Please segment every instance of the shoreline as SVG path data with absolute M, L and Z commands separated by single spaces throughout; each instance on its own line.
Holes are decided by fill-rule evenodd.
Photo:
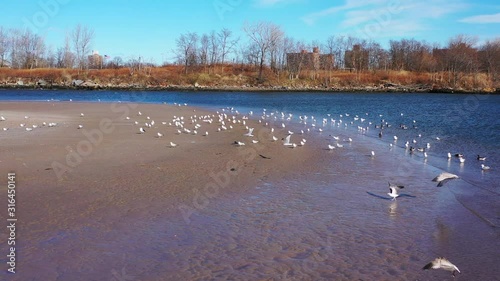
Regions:
M 11 127 L 7 136 L 0 130 L 3 151 L 0 170 L 16 169 L 18 177 L 19 220 L 26 226 L 19 231 L 24 243 L 17 249 L 24 259 L 12 281 L 36 277 L 45 279 L 98 280 L 126 273 L 141 280 L 165 280 L 167 276 L 180 280 L 200 280 L 218 278 L 255 280 L 280 276 L 303 280 L 368 279 L 390 280 L 396 277 L 411 280 L 437 279 L 448 274 L 440 271 L 422 272 L 421 268 L 434 254 L 447 255 L 468 276 L 478 276 L 485 280 L 499 272 L 493 265 L 496 254 L 488 243 L 498 241 L 498 228 L 492 228 L 458 203 L 456 191 L 468 189 L 468 183 L 459 180 L 439 189 L 429 180 L 442 169 L 406 157 L 398 147 L 385 157 L 386 144 L 353 131 L 338 131 L 340 139 L 352 137 L 353 143 L 341 141 L 345 148 L 327 151 L 325 146 L 332 141 L 327 135 L 316 132 L 292 136 L 292 142 L 304 137 L 308 140 L 304 147 L 288 148 L 279 141 L 270 143 L 268 128 L 276 127 L 275 135 L 280 139 L 290 130 L 300 130 L 300 124 L 277 129 L 283 121 L 269 119 L 269 127 L 258 122 L 258 114 L 246 120 L 247 125 L 255 127 L 254 136 L 260 143 L 252 146 L 243 124 L 236 122 L 232 130 L 216 133 L 217 124 L 202 123 L 199 135 L 175 134 L 175 127 L 161 125 L 174 116 L 184 116 L 186 127 L 193 128 L 189 116 L 209 116 L 215 112 L 201 108 L 158 104 L 59 102 L 3 102 L 2 113 L 8 118 L 0 125 L 57 121 L 56 128 L 38 128 L 30 132 Z M 105 117 L 113 120 L 114 130 L 105 134 L 87 157 L 69 173 L 56 181 L 50 160 L 62 162 L 71 151 L 77 151 L 84 130 L 93 131 Z M 385 199 L 387 180 L 404 183 L 406 196 L 394 201 Z M 133 120 L 146 121 L 148 116 L 156 121 L 156 128 L 139 135 Z M 409 175 L 399 168 L 406 162 L 413 172 Z M 239 147 L 232 144 L 235 140 L 246 141 L 247 145 Z M 175 141 L 180 147 L 168 148 L 168 141 Z M 47 259 L 59 266 L 45 267 Z M 166 136 L 155 138 L 159 128 Z M 117 112 L 113 112 L 113 104 L 121 106 Z M 489 262 L 473 258 L 483 255 Z M 369 157 L 371 149 L 376 151 L 376 157 Z M 77 130 L 77 124 L 83 124 L 85 129 Z M 127 120 L 124 106 L 129 109 Z M 208 137 L 200 134 L 209 131 Z
M 492 95 L 500 95 L 500 88 L 493 91 L 456 89 L 448 88 L 432 88 L 428 86 L 409 86 L 395 85 L 387 87 L 383 86 L 379 87 L 370 86 L 348 87 L 331 87 L 327 88 L 315 87 L 304 87 L 296 88 L 281 86 L 266 87 L 262 86 L 226 86 L 218 87 L 189 85 L 149 86 L 139 86 L 129 85 L 125 86 L 113 85 L 104 85 L 94 84 L 79 86 L 51 84 L 53 85 L 38 85 L 33 83 L 31 84 L 7 84 L 0 85 L 0 90 L 77 90 L 100 91 L 169 91 L 192 92 L 260 92 L 264 93 L 269 92 L 294 92 L 301 93 L 312 92 L 335 93 L 422 93 L 449 94 L 469 94 Z

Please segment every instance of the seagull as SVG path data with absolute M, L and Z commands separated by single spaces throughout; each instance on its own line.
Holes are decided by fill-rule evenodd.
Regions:
M 144 134 L 145 132 L 145 131 L 142 126 L 141 128 L 140 126 L 139 130 L 140 134 Z
M 4 116 L 0 116 L 0 121 L 6 121 L 6 118 Z
M 243 135 L 249 137 L 253 137 L 253 134 L 254 128 L 249 128 L 249 130 L 248 128 L 249 132 Z
M 7 131 L 9 129 L 4 127 L 3 130 L 3 131 Z
M 483 164 L 481 164 L 482 171 L 483 170 L 490 170 L 490 166 L 487 166 Z
M 449 151 L 447 155 L 448 159 L 451 159 L 452 156 L 450 152 Z
M 24 129 L 27 131 L 32 131 L 33 129 L 34 128 L 30 128 L 28 127 Z
M 399 194 L 396 192 L 400 189 L 404 188 L 404 186 L 400 186 L 398 185 L 392 184 L 389 182 L 390 193 L 387 194 L 393 198 L 392 200 L 396 200 L 397 197 L 399 197 Z
M 285 139 L 285 141 L 283 145 L 287 146 L 291 146 L 293 144 L 291 143 L 290 142 L 291 135 L 288 135 Z
M 234 144 L 238 146 L 243 146 L 246 144 L 244 143 L 239 141 L 235 141 Z
M 178 145 L 172 142 L 170 142 L 170 147 L 172 147 L 172 148 L 177 146 Z
M 397 141 L 398 139 L 398 137 L 394 135 L 393 137 L 394 141 Z
M 157 134 L 158 139 L 159 138 L 163 137 L 163 134 L 159 132 Z
M 486 159 L 487 158 L 479 155 L 477 155 L 477 160 L 480 161 L 485 161 Z
M 334 150 L 335 148 L 335 146 L 333 145 L 328 145 L 328 150 Z
M 432 181 L 437 182 L 438 182 L 438 185 L 436 186 L 440 187 L 443 186 L 446 182 L 453 179 L 457 179 L 459 178 L 457 175 L 446 172 L 444 172 L 435 177 Z
M 453 264 L 450 261 L 443 257 L 438 257 L 429 263 L 425 265 L 422 269 L 424 270 L 431 269 L 441 269 L 452 272 L 452 276 L 455 277 L 456 272 L 460 273 L 459 269 Z
M 254 144 L 256 144 L 260 141 L 256 140 L 252 140 L 253 145 Z
M 80 117 L 84 117 L 84 113 L 80 113 Z
M 77 129 L 82 129 L 83 127 L 83 125 L 79 124 L 81 125 L 78 125 Z
M 465 162 L 465 158 L 461 157 L 459 157 L 459 161 L 460 163 L 464 163 Z
M 374 157 L 375 156 L 375 152 L 373 151 L 371 151 L 371 157 Z

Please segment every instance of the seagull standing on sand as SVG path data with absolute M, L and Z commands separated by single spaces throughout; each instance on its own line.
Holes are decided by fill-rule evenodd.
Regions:
M 450 262 L 450 261 L 443 257 L 439 257 L 429 263 L 422 268 L 423 270 L 432 269 L 441 269 L 452 272 L 452 276 L 455 277 L 456 272 L 460 273 L 460 271 L 457 266 L 456 266 Z
M 432 181 L 437 182 L 438 182 L 437 188 L 442 186 L 448 181 L 453 179 L 457 179 L 459 178 L 457 175 L 446 172 L 444 172 L 435 177 Z
M 78 125 L 77 129 L 82 129 L 83 127 L 83 125 L 79 124 L 81 125 Z
M 170 147 L 172 148 L 177 146 L 178 145 L 172 142 L 170 142 Z
M 287 146 L 291 146 L 292 144 L 291 142 L 290 144 L 291 135 L 289 135 L 283 140 L 285 140 L 283 144 L 283 145 Z
M 398 185 L 392 184 L 389 182 L 390 193 L 387 194 L 393 198 L 392 200 L 396 200 L 397 197 L 399 197 L 398 190 L 404 188 L 404 186 L 400 186 Z
M 140 127 L 139 129 L 139 133 L 142 134 L 146 133 L 144 132 L 146 131 L 142 128 L 144 127 Z

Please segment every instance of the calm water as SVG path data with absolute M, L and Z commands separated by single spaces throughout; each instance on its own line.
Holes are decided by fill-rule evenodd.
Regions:
M 352 144 L 344 143 L 344 149 L 335 151 L 342 157 L 320 164 L 315 174 L 301 173 L 286 175 L 278 182 L 263 181 L 247 194 L 233 198 L 216 198 L 215 202 L 192 217 L 192 223 L 188 225 L 180 217 L 155 219 L 150 221 L 116 223 L 104 246 L 117 254 L 111 258 L 96 261 L 85 266 L 110 278 L 109 263 L 130 274 L 125 280 L 452 280 L 450 274 L 443 272 L 423 272 L 420 268 L 432 258 L 442 255 L 453 261 L 463 272 L 456 280 L 497 280 L 500 273 L 498 268 L 500 244 L 500 177 L 497 171 L 500 166 L 500 96 L 487 96 L 441 94 L 287 93 L 217 93 L 73 91 L 4 91 L 0 92 L 0 100 L 48 100 L 106 102 L 184 103 L 218 110 L 228 106 L 245 113 L 253 111 L 255 118 L 260 118 L 265 108 L 266 121 L 277 127 L 283 123 L 290 124 L 295 131 L 310 128 L 311 145 L 320 146 L 333 141 L 329 135 L 354 138 Z M 405 195 L 396 201 L 386 200 L 386 181 L 396 181 L 406 184 Z M 457 174 L 462 178 L 439 189 L 429 180 L 444 170 Z M 88 236 L 97 237 L 104 235 L 89 228 L 69 230 L 68 244 L 75 243 Z M 79 280 L 78 271 L 68 267 L 58 273 L 66 280 Z M 427 160 L 420 151 L 411 154 L 403 147 L 406 141 L 416 148 L 429 146 Z M 484 163 L 492 167 L 491 171 L 483 172 L 476 158 L 477 153 L 488 158 Z M 466 162 L 461 165 L 455 157 L 447 159 L 447 152 L 465 154 Z M 381 139 L 375 126 L 387 121 Z M 52 246 L 53 253 L 65 248 L 62 244 Z M 299 119 L 300 115 L 308 115 L 307 125 Z M 376 152 L 376 158 L 366 156 L 372 150 Z M 139 232 L 127 231 L 131 228 L 149 230 Z M 406 125 L 408 130 L 401 129 L 400 124 Z M 130 233 L 125 238 L 121 233 Z

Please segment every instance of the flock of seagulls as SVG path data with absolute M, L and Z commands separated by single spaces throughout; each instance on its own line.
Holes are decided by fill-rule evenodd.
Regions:
M 163 131 L 159 131 L 160 125 L 173 127 L 176 135 L 184 134 L 196 135 L 205 124 L 217 124 L 216 132 L 230 131 L 238 126 L 245 128 L 246 132 L 242 136 L 244 140 L 236 140 L 232 143 L 236 146 L 246 146 L 246 139 L 250 138 L 249 143 L 254 144 L 260 143 L 254 136 L 255 127 L 248 127 L 248 119 L 255 114 L 251 110 L 247 115 L 243 115 L 233 108 L 225 108 L 213 114 L 199 116 L 195 114 L 188 116 L 175 116 L 170 120 L 157 123 L 149 116 L 145 116 L 145 123 L 142 111 L 137 112 L 137 120 L 132 121 L 130 115 L 124 118 L 135 126 L 139 126 L 137 134 L 144 135 L 148 130 L 153 130 L 154 137 L 163 138 L 168 135 Z M 317 118 L 305 115 L 298 116 L 299 122 L 304 128 L 294 131 L 287 127 L 287 122 L 292 121 L 293 115 L 278 111 L 272 112 L 263 109 L 261 116 L 256 118 L 259 123 L 270 129 L 271 135 L 268 141 L 277 143 L 280 139 L 275 134 L 279 128 L 285 135 L 281 140 L 283 146 L 293 148 L 306 145 L 307 141 L 303 135 L 313 132 L 320 134 L 324 132 L 323 128 L 328 126 L 340 128 L 345 128 L 349 126 L 357 126 L 358 133 L 365 134 L 374 124 L 357 115 L 351 118 L 349 113 L 341 114 L 336 118 L 327 113 L 328 118 Z M 411 154 L 417 152 L 421 153 L 424 159 L 429 158 L 427 153 L 431 148 L 431 143 L 426 143 L 425 146 L 415 147 L 422 135 L 418 133 L 417 138 L 405 142 L 404 149 Z M 460 272 L 456 266 L 444 258 L 437 258 L 422 269 L 442 269 L 451 271 L 454 277 L 456 272 Z M 353 143 L 351 136 L 343 139 L 339 136 L 329 135 L 329 142 L 325 149 L 331 151 L 343 148 L 345 144 Z M 456 175 L 448 172 L 444 172 L 432 179 L 440 187 L 451 180 L 460 178 Z M 389 183 L 389 196 L 394 201 L 400 196 L 399 192 L 405 186 Z M 382 137 L 384 128 L 388 128 L 392 125 L 382 119 L 380 123 L 375 125 L 375 129 L 380 129 L 378 137 Z M 406 130 L 412 128 L 417 129 L 416 123 L 413 119 L 413 126 L 400 124 L 399 129 Z M 393 142 L 389 144 L 391 150 L 401 138 L 395 135 L 391 137 Z M 462 164 L 466 161 L 463 154 L 458 153 L 454 155 Z M 27 132 L 37 128 L 37 124 L 27 128 L 23 122 L 20 127 L 25 127 Z M 53 127 L 59 125 L 56 123 L 49 123 L 43 122 L 42 126 Z M 167 147 L 174 148 L 179 145 L 169 140 Z M 477 155 L 477 161 L 485 161 L 487 157 Z M 481 163 L 481 169 L 485 171 L 491 168 Z M 375 158 L 376 153 L 372 150 L 368 156 Z M 0 115 L 0 121 L 7 121 L 6 117 Z M 210 131 L 205 131 L 201 136 L 207 137 Z M 448 160 L 452 160 L 452 153 L 447 153 Z M 83 125 L 79 124 L 76 129 L 84 129 Z M 296 140 L 292 142 L 292 137 L 296 139 L 296 135 L 301 135 Z M 85 113 L 80 113 L 80 117 L 85 117 Z M 436 137 L 435 141 L 440 141 L 440 137 Z M 9 128 L 3 128 L 4 132 Z M 183 106 L 176 103 L 174 105 Z M 30 118 L 25 115 L 25 119 Z

